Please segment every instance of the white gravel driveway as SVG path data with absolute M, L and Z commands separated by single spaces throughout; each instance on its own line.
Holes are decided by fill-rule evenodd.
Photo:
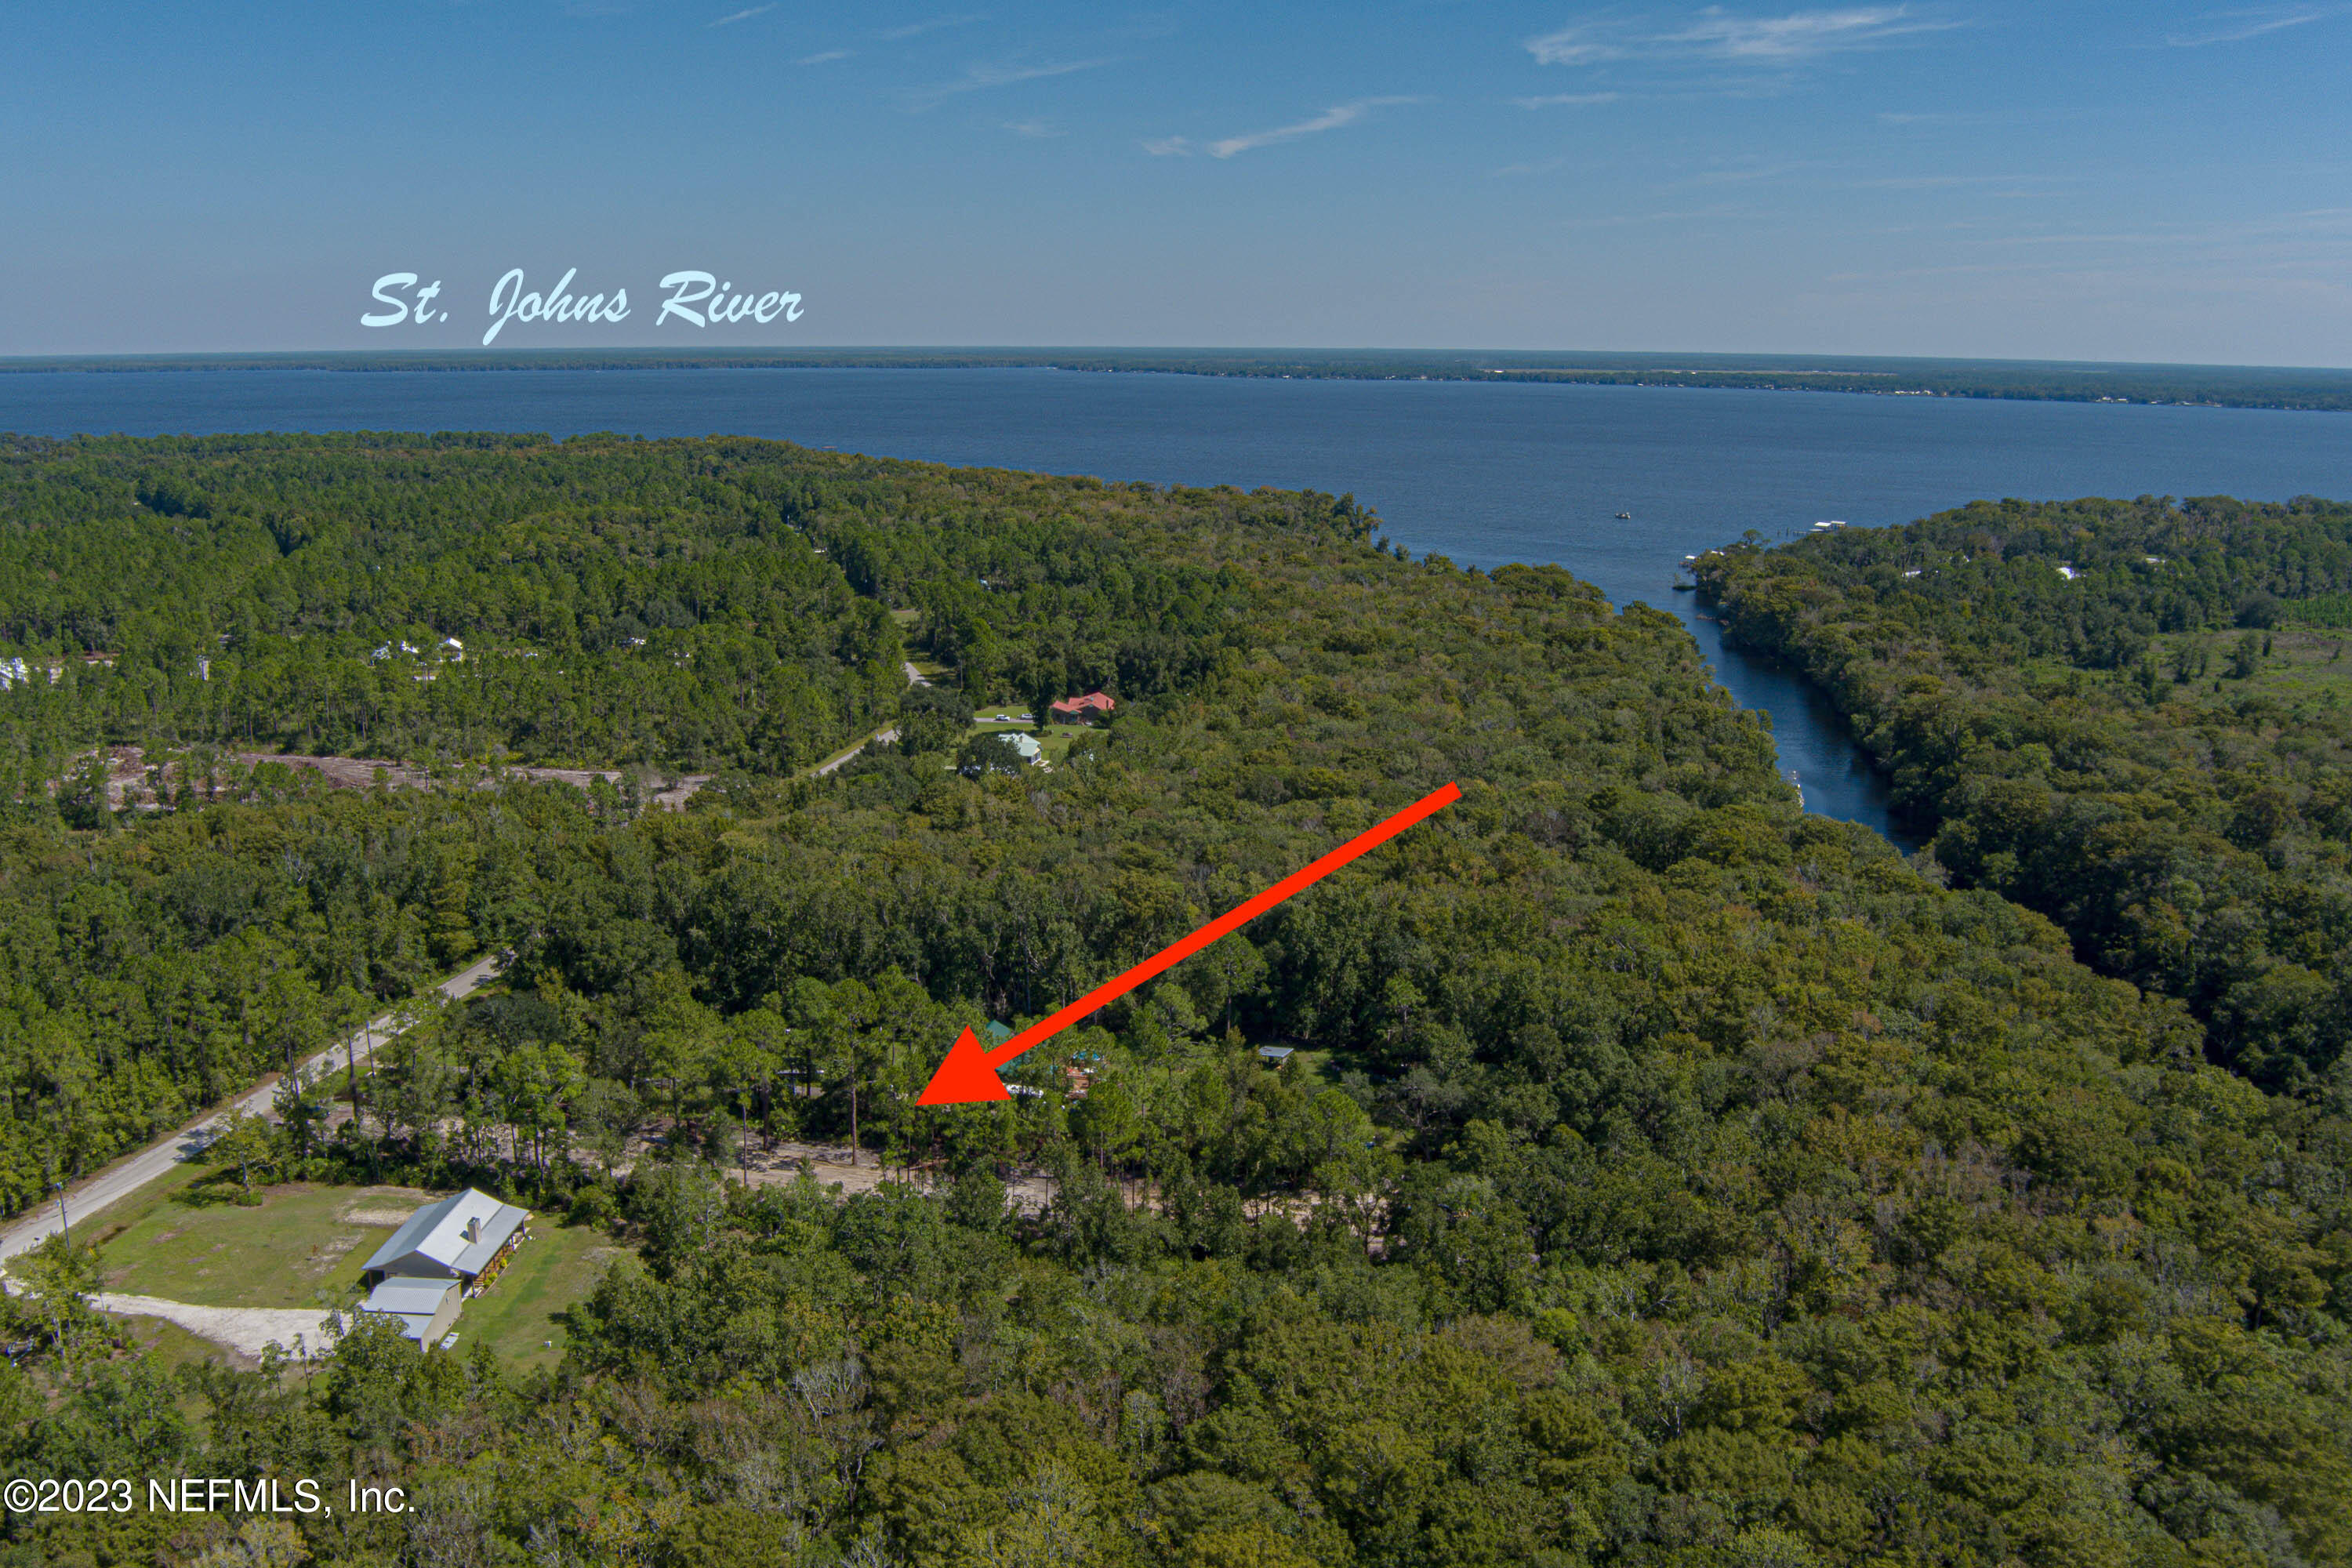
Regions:
M 86 1298 L 92 1308 L 113 1315 L 157 1317 L 242 1354 L 257 1359 L 271 1342 L 300 1359 L 318 1359 L 331 1343 L 324 1322 L 326 1314 L 316 1309 L 293 1310 L 205 1306 L 140 1295 L 97 1293 Z

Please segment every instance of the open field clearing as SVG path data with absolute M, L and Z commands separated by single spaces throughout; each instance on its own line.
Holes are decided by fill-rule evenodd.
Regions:
M 405 1188 L 320 1186 L 298 1183 L 256 1187 L 263 1202 L 251 1209 L 226 1200 L 195 1205 L 184 1199 L 190 1184 L 184 1181 L 142 1205 L 145 1212 L 117 1211 L 101 1245 L 105 1288 L 116 1293 L 152 1296 L 205 1306 L 277 1308 L 341 1307 L 354 1298 L 362 1263 L 429 1194 Z
M 256 1208 L 224 1201 L 192 1204 L 184 1197 L 199 1172 L 188 1171 L 146 1188 L 113 1213 L 98 1236 L 108 1296 L 147 1298 L 199 1308 L 302 1313 L 306 1331 L 312 1312 L 347 1307 L 361 1295 L 362 1265 L 408 1215 L 436 1194 L 398 1186 L 341 1187 L 296 1183 L 257 1188 L 264 1202 Z M 489 1290 L 466 1303 L 458 1320 L 459 1349 L 479 1339 L 519 1364 L 551 1363 L 560 1356 L 563 1337 L 550 1317 L 582 1298 L 623 1251 L 605 1233 L 541 1220 Z M 206 1342 L 157 1317 L 140 1317 L 142 1338 L 159 1334 L 167 1347 Z
M 466 1302 L 456 1326 L 460 1353 L 477 1341 L 487 1342 L 503 1358 L 519 1366 L 551 1364 L 562 1355 L 566 1335 L 549 1318 L 588 1294 L 607 1268 L 623 1257 L 627 1249 L 614 1245 L 610 1234 L 586 1226 L 565 1226 L 551 1220 L 541 1220 L 487 1293 Z
M 131 1315 L 121 1321 L 128 1342 L 169 1370 L 224 1359 L 242 1368 L 257 1364 L 256 1359 L 234 1352 L 163 1319 Z

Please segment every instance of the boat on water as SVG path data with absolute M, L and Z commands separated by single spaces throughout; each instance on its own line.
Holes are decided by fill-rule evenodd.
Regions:
M 1675 580 L 1671 584 L 1675 592 L 1689 592 L 1696 591 L 1697 584 L 1692 576 L 1697 558 L 1695 554 L 1685 556 L 1677 569 Z
M 1629 511 L 1622 510 L 1615 515 L 1617 520 L 1625 521 L 1631 521 L 1633 514 Z

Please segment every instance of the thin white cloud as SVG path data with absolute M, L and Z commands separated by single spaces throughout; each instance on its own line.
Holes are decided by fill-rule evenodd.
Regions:
M 1821 167 L 1816 162 L 1794 161 L 1768 163 L 1756 160 L 1748 160 L 1734 164 L 1706 169 L 1680 180 L 1669 182 L 1658 188 L 1666 189 L 1748 183 L 1778 179 Z
M 852 58 L 855 51 L 836 48 L 801 58 L 794 62 L 801 66 L 815 66 Z
M 1878 124 L 1893 127 L 1974 126 L 2034 124 L 2083 119 L 2094 112 L 2084 108 L 2059 105 L 2039 105 L 2035 107 L 1997 110 L 1880 111 L 1874 116 Z
M 1192 147 L 1188 138 L 1180 135 L 1162 138 L 1148 139 L 1141 143 L 1144 151 L 1150 155 L 1157 157 L 1188 156 Z
M 1672 43 L 1692 45 L 1727 59 L 1792 61 L 1840 50 L 1865 47 L 1893 37 L 1950 28 L 1958 24 L 1914 17 L 1908 6 L 1884 6 L 1795 13 L 1776 18 L 1740 18 L 1710 7 L 1695 24 L 1670 37 Z
M 774 0 L 771 2 L 730 14 L 707 24 L 708 28 L 719 28 L 756 17 L 776 8 Z
M 2340 13 L 2342 6 L 2274 6 L 2207 13 L 2195 19 L 2203 26 L 2193 31 L 2166 35 L 2164 42 L 2171 47 L 2196 47 L 2239 42 L 2319 21 Z
M 1574 161 L 1564 155 L 1538 162 L 1516 163 L 1500 167 L 1490 172 L 1488 178 L 1496 179 L 1528 176 L 1550 173 L 1568 166 Z
M 961 94 L 1095 69 L 1116 62 L 1108 57 L 1078 60 L 1031 65 L 999 62 L 976 62 L 967 67 L 962 78 L 921 90 L 911 96 L 911 104 L 918 110 L 932 108 L 948 99 Z
M 1920 15 L 1908 5 L 1845 6 L 1764 16 L 1740 16 L 1713 5 L 1677 26 L 1614 18 L 1577 24 L 1524 41 L 1538 64 L 1580 67 L 1622 61 L 1684 61 L 1786 68 L 1831 54 L 1874 47 L 1898 38 L 1956 27 L 1958 22 Z
M 1549 94 L 1517 98 L 1512 100 L 1517 106 L 1531 110 L 1555 106 L 1597 106 L 1619 101 L 1622 94 L 1612 91 Z
M 1956 174 L 1876 177 L 1851 181 L 1848 188 L 1905 191 L 1915 190 L 1941 190 L 1984 186 L 2016 186 L 2068 182 L 2075 177 L 2071 175 L 2039 174 Z
M 1727 204 L 1719 204 L 1707 207 L 1602 216 L 1573 216 L 1559 220 L 1556 226 L 1567 229 L 1606 229 L 1702 220 L 1745 214 L 1750 209 Z
M 1225 160 L 1245 152 L 1339 129 L 1359 121 L 1372 109 L 1418 101 L 1412 97 L 1390 96 L 1360 100 L 1328 109 L 1307 120 L 1265 131 L 1230 137 L 1208 143 L 1206 150 L 1211 157 Z
M 881 31 L 874 35 L 877 40 L 887 42 L 903 41 L 932 32 L 974 24 L 986 19 L 977 13 L 940 16 Z
M 1046 121 L 1037 120 L 1004 123 L 1003 129 L 1022 137 L 1032 139 L 1049 139 L 1061 136 L 1065 132 Z
M 2116 244 L 2142 245 L 2210 245 L 2238 250 L 2249 241 L 2352 238 L 2352 208 L 2335 207 L 2305 209 L 2209 226 L 2154 226 L 2145 231 L 2067 231 L 1990 237 L 1984 243 L 2011 246 L 2046 246 Z
M 1627 58 L 1629 47 L 1612 38 L 1615 29 L 1609 24 L 1589 24 L 1570 26 L 1553 33 L 1525 40 L 1525 47 L 1539 65 L 1591 65 Z

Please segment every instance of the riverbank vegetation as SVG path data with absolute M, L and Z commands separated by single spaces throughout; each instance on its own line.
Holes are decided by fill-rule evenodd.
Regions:
M 2085 962 L 2149 990 L 2183 998 L 2207 1027 L 2211 1053 L 2267 1087 L 2337 1103 L 2352 1091 L 2343 1061 L 2352 1011 L 2352 676 L 2336 626 L 2352 576 L 2352 508 L 2306 500 L 2282 505 L 2148 499 L 2045 505 L 1979 503 L 1896 530 L 1843 530 L 1775 552 L 1742 547 L 1707 556 L 1699 574 L 1737 640 L 1794 663 L 1831 695 L 1893 778 L 1897 805 L 1933 834 L 1934 858 L 1962 884 L 1998 891 L 2059 921 Z
M 19 1119 L 32 1125 L 115 1079 L 187 1096 L 197 1047 L 243 1050 L 238 996 L 174 1012 L 170 965 L 265 935 L 313 991 L 388 992 L 475 950 L 512 951 L 504 987 L 428 1016 L 369 1078 L 360 1115 L 306 1152 L 290 1118 L 270 1157 L 373 1181 L 508 1183 L 632 1249 L 564 1319 L 561 1363 L 535 1370 L 357 1335 L 311 1379 L 163 1370 L 37 1327 L 40 1293 L 5 1306 L 42 1345 L 10 1379 L 12 1474 L 355 1473 L 414 1489 L 400 1519 L 14 1521 L 22 1560 L 172 1561 L 300 1546 L 314 1561 L 1231 1564 L 2324 1564 L 2352 1554 L 2345 1107 L 2210 1062 L 2190 1006 L 2087 968 L 2052 921 L 1989 888 L 1941 887 L 1869 831 L 1799 812 L 1759 724 L 1713 687 L 1680 625 L 1544 567 L 1474 572 L 1381 548 L 1371 518 L 1331 497 L 1116 486 L 837 458 L 761 443 L 520 443 L 293 437 L 235 458 L 252 477 L 478 462 L 484 486 L 507 464 L 517 501 L 635 467 L 650 489 L 770 498 L 728 526 L 796 562 L 825 625 L 889 624 L 965 692 L 1106 689 L 1120 706 L 1050 772 L 957 769 L 961 723 L 922 724 L 822 780 L 738 765 L 675 814 L 563 786 L 190 796 L 78 826 L 28 789 L 5 842 L 12 991 Z M 958 1027 L 1043 1015 L 1448 779 L 1464 799 L 1021 1063 L 1013 1102 L 926 1110 L 910 1101 Z M 857 1196 L 726 1182 L 748 1137 L 850 1137 L 912 1180 Z M 101 443 L 41 462 L 116 464 L 125 488 L 204 458 L 173 444 Z M 1054 1175 L 1042 1212 L 1008 1207 L 1003 1175 L 1034 1164 Z M 531 716 L 486 705 L 469 731 L 512 745 Z M 616 1130 L 656 1129 L 659 1149 L 614 1175 Z M 98 704 L 73 721 L 130 724 L 138 710 Z M 823 680 L 861 679 L 838 640 Z M 488 503 L 452 539 L 507 526 Z
M 1275 379 L 1523 381 L 1570 384 L 1732 389 L 2342 411 L 2352 408 L 2352 374 L 2331 369 L 1940 359 L 1914 357 L 1555 351 L 977 350 L 872 349 L 512 350 L 503 343 L 495 350 L 352 351 L 289 353 L 19 357 L 0 360 L 0 374 L 103 373 L 291 369 L 351 373 L 825 368 L 940 370 L 1033 368 L 1097 374 L 1173 374 Z

